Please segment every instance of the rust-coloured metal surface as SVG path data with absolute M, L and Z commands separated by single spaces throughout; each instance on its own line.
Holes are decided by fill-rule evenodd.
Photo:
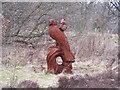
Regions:
M 49 24 L 48 32 L 49 32 L 50 37 L 56 41 L 56 45 L 51 47 L 47 56 L 47 66 L 48 72 L 55 73 L 53 74 L 58 74 L 62 72 L 71 73 L 72 73 L 72 63 L 73 63 L 75 58 L 74 57 L 74 56 L 70 50 L 70 47 L 66 37 L 64 33 L 64 32 L 67 28 L 67 25 L 64 19 L 61 20 L 61 25 L 59 26 L 57 25 L 57 21 L 53 20 L 49 20 L 48 24 Z M 58 57 L 61 57 L 62 61 L 63 61 L 62 64 L 59 65 L 56 61 L 57 56 Z

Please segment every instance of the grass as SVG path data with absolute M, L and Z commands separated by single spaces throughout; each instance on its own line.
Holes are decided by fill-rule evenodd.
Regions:
M 105 64 L 102 62 L 98 64 L 100 65 L 94 65 L 96 64 L 92 63 L 91 59 L 90 61 L 80 62 L 76 62 L 78 63 L 73 64 L 73 67 L 75 70 L 74 69 L 75 73 L 76 73 L 83 76 L 87 74 L 94 77 L 95 76 L 99 74 L 104 72 L 106 69 Z
M 29 70 L 31 69 L 25 66 L 23 67 L 18 66 L 15 68 L 10 68 L 2 67 L 0 73 L 0 83 L 2 83 L 4 85 L 11 85 L 11 83 L 16 83 L 14 84 L 18 83 L 17 84 L 22 81 L 25 80 L 31 80 L 38 83 L 41 88 L 46 88 L 50 86 L 55 87 L 59 86 L 58 85 L 58 81 L 59 77 L 64 76 L 68 77 L 69 79 L 72 76 L 77 75 L 83 76 L 84 78 L 84 75 L 89 74 L 87 75 L 92 76 L 94 77 L 99 74 L 104 72 L 107 69 L 103 66 L 105 66 L 103 62 L 99 63 L 99 65 L 97 65 L 93 64 L 91 60 L 83 62 L 80 62 L 80 61 L 73 64 L 73 73 L 72 75 L 70 74 L 62 73 L 58 75 L 56 75 L 48 73 L 42 72 L 42 71 L 38 73 L 34 73 L 36 72 Z M 15 78 L 16 76 L 16 82 L 15 80 L 11 81 L 13 78 L 13 74 Z
M 25 67 L 17 67 L 16 69 L 12 68 L 2 68 L 1 72 L 0 73 L 0 82 L 5 84 L 9 84 L 10 86 L 10 81 L 13 76 L 13 72 L 15 72 L 14 76 L 17 77 L 18 82 L 25 80 L 31 80 L 37 82 L 40 86 L 45 87 L 53 85 L 56 83 L 57 79 L 56 80 L 57 76 L 55 75 L 47 73 L 49 74 L 47 74 L 40 72 L 42 73 L 37 73 L 29 71 L 30 70 L 25 69 Z

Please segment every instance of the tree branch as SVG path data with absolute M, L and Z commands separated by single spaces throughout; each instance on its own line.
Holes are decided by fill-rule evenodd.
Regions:
M 35 9 L 24 19 L 19 27 L 17 32 L 13 35 L 16 36 L 19 34 L 21 28 L 24 24 L 35 11 L 39 8 L 40 8 L 40 7 L 42 3 L 39 3 L 39 5 L 37 5 Z
M 115 2 L 113 3 L 112 1 L 111 3 L 120 12 L 120 8 L 119 8 L 120 6 L 119 5 L 117 5 L 117 3 L 115 3 Z M 118 4 L 119 4 L 119 3 Z

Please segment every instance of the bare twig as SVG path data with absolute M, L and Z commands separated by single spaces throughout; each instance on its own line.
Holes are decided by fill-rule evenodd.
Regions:
M 113 3 L 112 1 L 111 3 L 120 13 L 120 7 L 119 9 L 120 6 L 118 2 L 118 6 L 116 2 Z
M 39 8 L 40 8 L 40 7 L 42 3 L 39 3 L 39 5 L 37 5 L 35 9 L 24 19 L 19 27 L 17 32 L 13 35 L 11 36 L 13 37 L 18 35 L 20 31 L 20 30 L 24 24 L 35 11 Z
M 112 14 L 116 16 L 119 17 L 120 17 L 118 13 L 118 15 L 114 14 L 116 13 L 112 11 L 112 6 L 111 8 L 109 4 L 108 7 L 109 11 L 110 10 Z
M 28 36 L 28 37 L 27 41 L 31 39 L 33 37 L 30 37 L 35 30 L 37 29 L 40 24 L 44 23 L 44 21 L 43 21 L 39 23 L 39 21 L 43 16 L 47 15 L 49 11 L 53 9 L 54 5 L 54 2 L 51 7 L 47 9 L 45 13 L 40 16 L 36 22 L 36 26 L 35 26 Z M 42 32 L 42 36 L 44 33 L 45 32 Z M 46 24 L 45 27 L 47 26 Z M 43 30 L 44 30 L 44 29 L 43 28 Z M 41 36 L 41 35 L 40 34 L 40 36 Z M 26 38 L 25 39 L 26 41 Z

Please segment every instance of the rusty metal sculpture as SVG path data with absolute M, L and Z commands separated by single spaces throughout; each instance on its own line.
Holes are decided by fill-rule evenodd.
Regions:
M 53 20 L 49 20 L 48 24 L 49 26 L 48 30 L 50 37 L 56 41 L 56 45 L 51 47 L 50 48 L 49 52 L 47 56 L 47 68 L 48 72 L 56 74 L 60 74 L 61 72 L 72 73 L 72 63 L 74 62 L 74 58 L 75 59 L 73 54 L 71 53 L 69 44 L 65 35 L 64 32 L 67 28 L 67 23 L 66 25 L 65 19 L 61 19 L 61 25 L 59 26 L 57 25 L 57 21 Z M 62 64 L 59 65 L 56 61 L 57 56 L 58 57 L 61 57 L 62 61 Z

